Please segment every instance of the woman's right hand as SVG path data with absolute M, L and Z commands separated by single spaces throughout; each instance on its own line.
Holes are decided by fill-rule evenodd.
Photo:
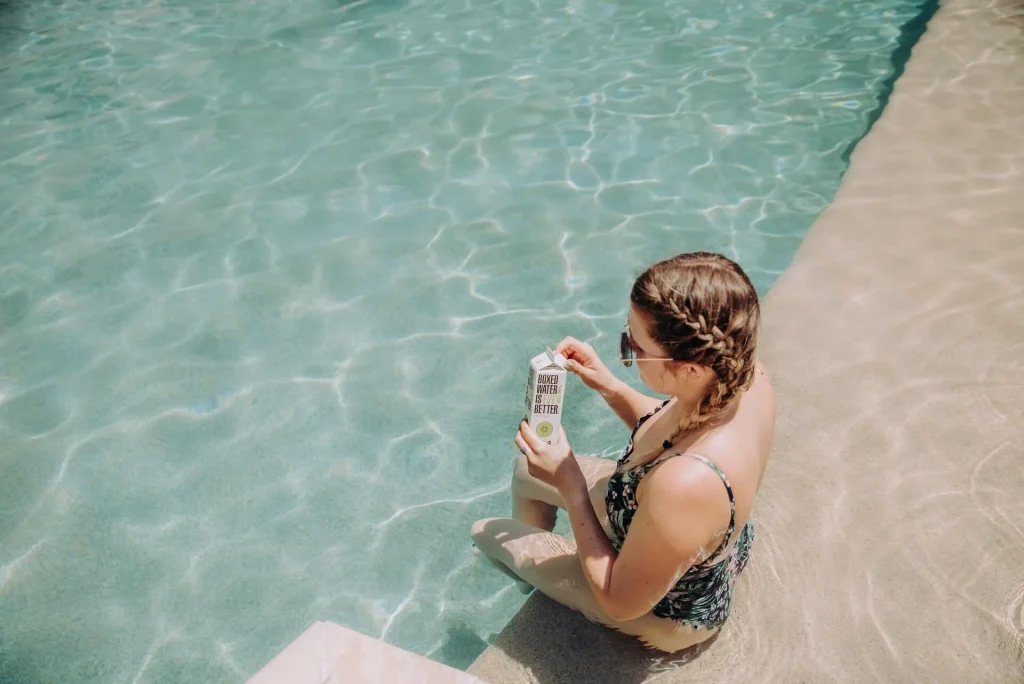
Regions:
M 599 392 L 603 395 L 610 391 L 615 381 L 615 378 L 599 357 L 591 345 L 571 337 L 566 337 L 557 346 L 554 351 L 563 355 L 567 360 L 566 369 L 580 377 L 585 385 Z

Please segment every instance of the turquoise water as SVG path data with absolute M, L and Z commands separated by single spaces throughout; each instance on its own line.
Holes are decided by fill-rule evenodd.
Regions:
M 27 1 L 0 3 L 0 676 L 3 682 L 241 681 L 316 619 L 329 619 L 447 663 L 465 667 L 524 601 L 509 581 L 470 554 L 466 531 L 475 518 L 503 513 L 528 358 L 568 334 L 589 339 L 611 360 L 632 277 L 649 262 L 695 248 L 722 251 L 741 261 L 763 293 L 792 257 L 803 235 L 838 187 L 848 145 L 863 134 L 890 74 L 901 26 L 920 10 L 913 2 L 736 2 L 385 0 L 347 6 L 325 0 Z M 569 388 L 566 424 L 577 452 L 606 451 L 627 435 L 598 401 L 576 383 Z

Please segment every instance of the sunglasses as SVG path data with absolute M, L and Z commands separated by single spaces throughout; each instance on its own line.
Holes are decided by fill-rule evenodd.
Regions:
M 638 358 L 634 352 L 634 348 L 640 349 L 632 338 L 628 323 L 624 327 L 620 339 L 620 356 L 622 364 L 627 368 L 631 367 L 634 361 L 671 361 L 672 359 L 668 357 L 650 358 L 652 357 Z

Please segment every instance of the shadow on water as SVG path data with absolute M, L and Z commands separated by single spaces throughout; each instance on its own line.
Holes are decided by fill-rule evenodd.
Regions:
M 869 114 L 866 127 L 862 136 L 851 142 L 841 155 L 844 164 L 849 165 L 851 156 L 857 145 L 871 130 L 882 114 L 889 102 L 896 82 L 902 75 L 909 60 L 914 47 L 926 30 L 928 23 L 939 7 L 939 0 L 924 0 L 917 15 L 901 27 L 896 47 L 891 56 L 893 68 L 892 72 L 883 82 L 877 105 Z
M 23 31 L 22 24 L 24 4 L 25 0 L 0 0 L 0 47 L 6 41 L 19 34 Z
M 18 649 L 6 639 L 4 634 L 0 630 L 0 683 L 7 684 L 44 684 L 44 679 L 38 670 L 33 664 L 33 658 L 34 654 L 28 653 Z
M 663 653 L 644 647 L 639 640 L 589 621 L 577 612 L 559 605 L 544 595 L 535 592 L 491 645 L 533 675 L 537 682 L 558 682 L 562 684 L 592 684 L 599 682 L 622 684 L 644 684 L 661 673 L 689 665 L 714 648 L 720 633 L 700 644 L 673 654 Z M 469 671 L 487 681 L 487 673 L 474 668 Z M 580 656 L 585 653 L 588 659 L 582 663 Z
M 331 0 L 330 3 L 332 10 L 349 12 L 360 8 L 367 5 L 371 5 L 378 11 L 392 11 L 404 9 L 409 5 L 409 0 Z
M 318 37 L 335 31 L 339 25 L 369 21 L 382 14 L 402 11 L 408 8 L 410 0 L 330 0 L 322 6 L 322 11 L 307 19 L 281 28 L 275 28 L 266 38 L 288 44 L 297 44 L 312 37 Z
M 1022 30 L 1024 30 L 1024 0 L 1009 0 L 997 4 L 1001 5 L 1002 15 L 1002 23 L 1009 26 Z
M 561 684 L 590 684 L 595 681 L 619 684 L 642 684 L 665 672 L 688 666 L 714 648 L 721 632 L 717 632 L 704 642 L 671 654 L 647 647 L 640 639 L 589 620 L 581 613 L 558 603 L 535 589 L 529 598 L 497 637 L 491 639 L 491 647 L 498 660 L 481 659 L 468 668 L 471 673 L 487 682 L 490 668 L 500 661 L 511 661 L 528 672 L 539 682 L 557 682 Z M 544 551 L 546 557 L 532 561 L 538 573 L 566 573 L 566 562 L 575 563 L 562 548 L 555 553 L 548 546 Z M 483 538 L 509 543 L 514 533 L 509 533 L 500 520 L 486 521 L 478 542 Z M 501 562 L 490 560 L 497 567 Z
M 460 624 L 454 624 L 448 626 L 445 632 L 443 643 L 434 656 L 438 661 L 460 670 L 465 670 L 486 650 L 488 643 L 479 637 L 473 629 L 466 625 Z

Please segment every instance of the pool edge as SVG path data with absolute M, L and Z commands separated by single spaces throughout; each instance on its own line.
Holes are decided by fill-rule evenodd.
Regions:
M 852 155 L 858 145 L 871 131 L 883 114 L 891 99 L 897 82 L 904 73 L 913 53 L 914 49 L 928 30 L 928 26 L 940 7 L 940 0 L 923 0 L 918 14 L 901 26 L 896 47 L 890 58 L 893 68 L 892 73 L 883 81 L 877 104 L 869 114 L 863 135 L 850 142 L 841 155 L 848 169 Z

